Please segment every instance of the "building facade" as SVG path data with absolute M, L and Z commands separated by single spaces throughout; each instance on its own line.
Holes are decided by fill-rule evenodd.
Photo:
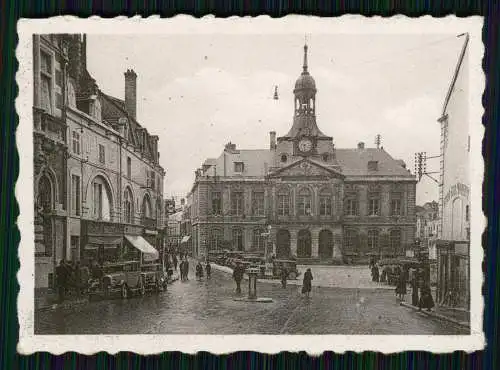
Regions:
M 432 201 L 416 207 L 416 237 L 419 250 L 416 254 L 424 258 L 424 260 L 428 262 L 429 270 L 429 276 L 428 277 L 431 285 L 435 286 L 437 283 L 437 249 L 436 245 L 438 237 L 440 234 L 441 221 L 439 217 L 439 203 Z
M 277 138 L 275 132 L 271 132 L 269 148 L 260 150 L 239 149 L 234 143 L 228 143 L 219 157 L 207 159 L 195 173 L 195 180 L 188 198 L 191 202 L 190 208 L 191 232 L 194 255 L 206 255 L 208 251 L 229 247 L 236 250 L 273 253 L 278 258 L 294 257 L 309 262 L 365 262 L 371 258 L 404 255 L 406 249 L 413 246 L 415 239 L 415 199 L 416 179 L 407 169 L 403 161 L 394 159 L 382 148 L 366 148 L 362 142 L 352 149 L 336 149 L 332 138 L 321 131 L 316 123 L 316 84 L 308 69 L 307 50 L 305 45 L 303 70 L 295 84 L 293 121 L 289 133 Z
M 98 86 L 86 68 L 86 35 L 59 35 L 35 35 L 33 39 L 34 83 L 34 154 L 35 232 L 35 271 L 37 287 L 47 287 L 53 285 L 54 269 L 61 259 L 89 261 L 96 260 L 101 262 L 118 258 L 129 241 L 140 237 L 157 247 L 161 246 L 163 219 L 163 188 L 164 170 L 159 164 L 158 137 L 150 134 L 138 123 L 136 115 L 136 73 L 130 70 L 125 73 L 125 101 L 105 94 Z
M 438 121 L 441 126 L 440 216 L 441 222 L 441 233 L 437 241 L 438 267 L 438 302 L 447 305 L 459 306 L 469 308 L 470 290 L 469 258 L 470 238 L 470 128 L 468 109 L 468 48 L 469 36 L 465 33 L 465 40 L 444 104 L 441 116 Z

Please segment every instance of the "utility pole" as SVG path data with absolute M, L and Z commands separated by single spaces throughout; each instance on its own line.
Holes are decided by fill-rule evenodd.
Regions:
M 415 152 L 414 172 L 417 178 L 417 181 L 420 181 L 423 176 L 426 176 L 430 178 L 435 182 L 439 184 L 439 181 L 430 175 L 439 173 L 439 171 L 435 171 L 429 172 L 427 170 L 427 160 L 430 159 L 440 158 L 440 155 L 436 156 L 427 156 L 427 152 Z
M 381 144 L 382 138 L 380 134 L 377 134 L 375 137 L 375 142 L 377 149 L 379 149 Z

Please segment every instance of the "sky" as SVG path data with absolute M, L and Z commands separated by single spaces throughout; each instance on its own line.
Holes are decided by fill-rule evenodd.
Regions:
M 164 186 L 165 197 L 187 195 L 193 183 L 194 172 L 206 158 L 218 157 L 228 141 L 243 149 L 269 148 L 269 131 L 276 131 L 278 137 L 287 133 L 293 122 L 293 87 L 302 70 L 304 35 L 236 35 L 220 34 L 182 35 L 87 35 L 87 67 L 103 92 L 124 99 L 124 72 L 131 67 L 137 74 L 137 120 L 152 134 L 159 136 L 160 163 L 166 171 Z M 415 152 L 427 152 L 428 156 L 439 155 L 440 129 L 437 119 L 441 116 L 442 107 L 464 40 L 451 34 L 420 35 L 316 34 L 307 36 L 309 71 L 316 81 L 317 123 L 322 132 L 333 137 L 336 148 L 353 148 L 362 140 L 369 147 L 374 147 L 375 136 L 380 133 L 384 149 L 395 158 L 403 159 L 413 173 Z M 424 177 L 417 185 L 417 204 L 438 199 L 438 185 L 432 180 Z M 439 171 L 439 158 L 427 162 L 428 171 Z M 278 86 L 279 100 L 273 100 L 274 86 Z

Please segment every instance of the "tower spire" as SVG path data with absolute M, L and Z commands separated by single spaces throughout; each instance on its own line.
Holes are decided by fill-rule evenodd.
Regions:
M 306 39 L 304 46 L 304 55 L 303 70 L 303 74 L 308 74 L 308 70 L 307 55 L 308 48 L 307 44 L 307 40 Z

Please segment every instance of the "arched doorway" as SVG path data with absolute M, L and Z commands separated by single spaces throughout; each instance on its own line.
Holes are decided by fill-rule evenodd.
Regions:
M 322 259 L 328 259 L 333 257 L 333 235 L 331 231 L 329 230 L 322 230 L 319 234 L 319 257 Z
M 278 230 L 277 234 L 276 257 L 279 258 L 288 258 L 290 255 L 290 234 L 288 230 L 280 229 L 282 230 Z
M 297 253 L 297 257 L 302 258 L 307 258 L 311 257 L 311 234 L 309 230 L 299 230 L 298 236 Z

